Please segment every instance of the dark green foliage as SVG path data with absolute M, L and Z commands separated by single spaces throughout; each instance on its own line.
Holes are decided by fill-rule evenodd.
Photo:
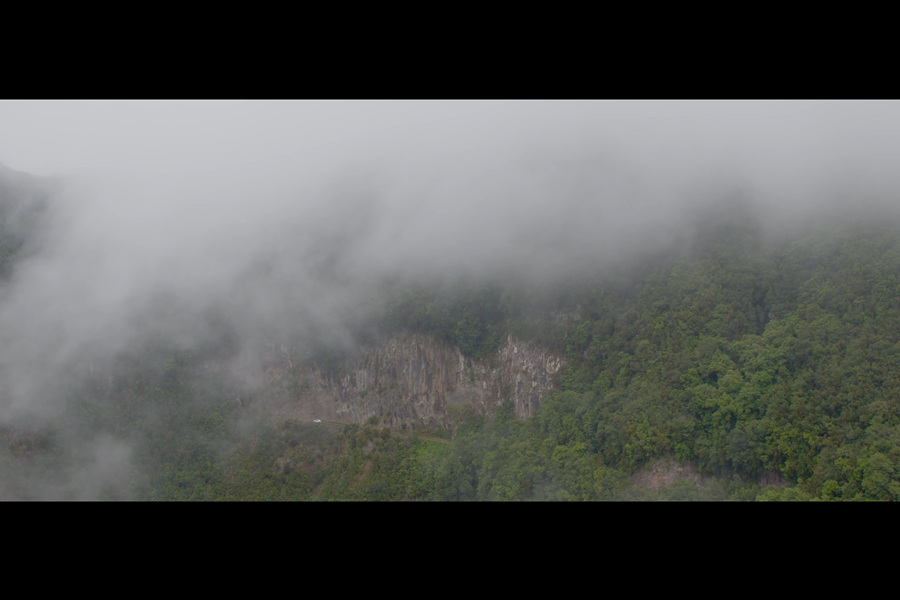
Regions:
M 897 361 L 900 357 L 900 245 L 897 224 L 877 226 L 868 223 L 841 230 L 821 228 L 786 248 L 743 243 L 740 252 L 729 252 L 715 245 L 690 260 L 680 260 L 659 275 L 648 277 L 625 309 L 595 312 L 570 335 L 568 368 L 560 379 L 564 389 L 596 395 L 580 404 L 557 394 L 545 401 L 537 418 L 558 441 L 586 430 L 585 442 L 610 464 L 630 473 L 666 453 L 696 463 L 704 473 L 754 478 L 771 471 L 797 483 L 806 495 L 849 498 L 896 499 L 896 460 L 899 456 Z M 614 326 L 589 335 L 590 323 L 612 318 Z M 580 424 L 563 426 L 563 413 Z

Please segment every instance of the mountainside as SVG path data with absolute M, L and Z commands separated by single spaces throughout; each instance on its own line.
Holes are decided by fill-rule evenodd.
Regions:
M 147 336 L 103 352 L 75 351 L 51 362 L 36 351 L 28 373 L 15 369 L 16 346 L 9 341 L 0 370 L 0 476 L 0 499 L 586 500 L 900 500 L 900 222 L 892 212 L 863 218 L 820 216 L 805 226 L 771 236 L 742 208 L 698 219 L 695 236 L 684 236 L 662 250 L 593 271 L 579 267 L 538 284 L 521 276 L 397 281 L 358 288 L 353 323 L 331 323 L 342 335 L 314 337 L 285 319 L 259 335 L 235 323 L 242 313 L 163 303 L 173 323 L 189 324 L 201 333 L 179 336 L 188 327 L 147 327 Z M 15 268 L 31 250 L 40 251 L 42 215 L 56 183 L 0 172 L 0 269 L 5 293 L 15 282 Z M 5 339 L 21 343 L 14 318 L 4 316 Z M 22 397 L 44 411 L 22 411 Z M 266 337 L 280 326 L 287 332 L 274 342 Z

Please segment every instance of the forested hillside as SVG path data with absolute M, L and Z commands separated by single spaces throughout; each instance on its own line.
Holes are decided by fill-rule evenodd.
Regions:
M 900 231 L 895 220 L 848 220 L 816 224 L 788 244 L 767 241 L 752 223 L 726 220 L 708 222 L 692 245 L 632 268 L 633 276 L 570 290 L 568 302 L 577 304 L 582 318 L 566 328 L 545 320 L 546 340 L 564 345 L 570 362 L 560 378 L 560 389 L 544 399 L 537 417 L 526 422 L 503 419 L 487 424 L 473 417 L 450 444 L 388 445 L 374 456 L 364 484 L 349 483 L 362 458 L 342 463 L 349 472 L 341 481 L 339 497 L 498 499 L 612 499 L 616 498 L 894 500 L 900 495 L 897 362 L 900 355 Z M 667 454 L 696 466 L 707 482 L 699 487 L 678 482 L 666 490 L 635 490 L 627 478 Z M 485 341 L 503 322 L 489 317 L 502 309 L 498 294 L 463 307 L 456 328 L 430 329 L 453 340 L 476 315 Z M 783 480 L 790 485 L 760 488 L 758 483 Z M 421 307 L 411 305 L 404 313 L 415 316 Z M 350 441 L 345 452 L 358 453 Z M 506 327 L 520 324 L 511 317 Z

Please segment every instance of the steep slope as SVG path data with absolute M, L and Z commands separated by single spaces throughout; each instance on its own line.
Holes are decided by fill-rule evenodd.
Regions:
M 302 366 L 291 360 L 287 352 L 272 361 L 266 370 L 269 386 L 260 399 L 282 416 L 303 420 L 317 419 L 363 425 L 374 418 L 379 422 L 394 428 L 404 426 L 449 429 L 454 427 L 454 407 L 471 404 L 479 414 L 492 417 L 505 400 L 511 400 L 517 417 L 529 418 L 538 411 L 541 398 L 553 388 L 552 378 L 565 364 L 564 357 L 509 336 L 496 352 L 484 359 L 468 358 L 456 347 L 427 335 L 406 333 L 360 351 L 358 359 L 344 361 L 335 373 L 326 373 L 316 365 Z

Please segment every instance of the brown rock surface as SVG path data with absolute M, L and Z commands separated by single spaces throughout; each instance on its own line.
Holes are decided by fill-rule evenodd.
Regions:
M 287 357 L 274 361 L 266 369 L 267 391 L 259 396 L 262 402 L 281 416 L 303 420 L 320 420 L 362 424 L 376 416 L 382 424 L 396 428 L 401 426 L 453 428 L 453 406 L 468 404 L 481 414 L 493 415 L 507 397 L 513 401 L 517 418 L 528 418 L 537 411 L 541 399 L 553 386 L 551 378 L 565 364 L 562 357 L 545 351 L 509 336 L 494 355 L 486 359 L 475 360 L 464 357 L 458 348 L 424 335 L 407 334 L 361 350 L 359 359 L 342 369 L 343 376 L 336 380 L 322 372 L 317 366 L 301 367 Z

